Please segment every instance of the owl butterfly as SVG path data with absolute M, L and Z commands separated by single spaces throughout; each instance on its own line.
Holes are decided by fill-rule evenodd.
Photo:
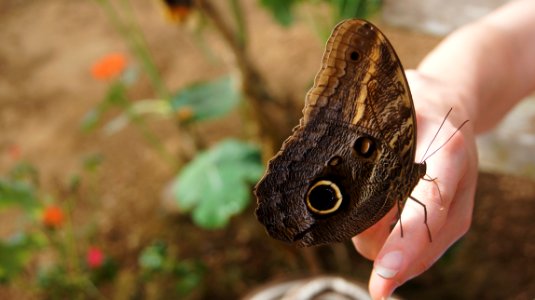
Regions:
M 402 66 L 392 46 L 378 28 L 364 20 L 346 20 L 335 27 L 327 43 L 320 70 L 315 78 L 314 85 L 307 94 L 302 118 L 290 137 L 284 142 L 280 151 L 268 164 L 268 169 L 255 188 L 255 194 L 258 200 L 257 217 L 273 238 L 303 246 L 307 246 L 347 240 L 373 225 L 397 204 L 400 213 L 402 201 L 409 197 L 413 189 L 426 172 L 426 163 L 415 163 L 416 133 L 416 120 L 412 99 Z

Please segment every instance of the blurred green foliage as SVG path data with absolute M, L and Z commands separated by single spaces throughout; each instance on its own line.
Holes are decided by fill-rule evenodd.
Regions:
M 295 17 L 295 5 L 302 3 L 318 4 L 325 3 L 332 7 L 332 17 L 335 24 L 342 20 L 350 18 L 367 18 L 377 12 L 382 4 L 382 0 L 286 0 L 260 0 L 260 2 L 265 8 L 269 10 L 276 21 L 281 25 L 287 27 L 293 24 Z
M 89 190 L 91 200 L 100 200 L 94 186 L 98 182 L 94 175 L 102 165 L 103 155 L 97 154 L 85 157 L 82 162 L 82 172 L 71 176 L 64 191 L 53 197 L 39 186 L 38 172 L 33 165 L 22 161 L 14 166 L 5 177 L 0 177 L 0 211 L 18 207 L 22 213 L 22 223 L 11 237 L 0 240 L 0 283 L 7 283 L 27 272 L 26 277 L 34 276 L 25 284 L 38 287 L 39 292 L 50 299 L 101 298 L 98 284 L 113 281 L 121 265 L 107 254 L 101 266 L 90 268 L 84 260 L 84 249 L 94 237 L 89 235 L 87 228 L 74 228 L 70 219 L 79 199 L 78 192 L 84 184 L 92 186 Z M 117 77 L 106 82 L 108 88 L 102 100 L 86 114 L 81 123 L 82 131 L 92 132 L 105 122 L 104 131 L 110 135 L 130 125 L 135 126 L 162 157 L 172 163 L 177 155 L 168 153 L 160 139 L 145 122 L 155 116 L 175 121 L 182 138 L 188 136 L 195 138 L 195 131 L 190 130 L 204 122 L 226 116 L 240 105 L 243 97 L 238 76 L 227 75 L 185 85 L 173 92 L 166 87 L 150 54 L 149 48 L 127 0 L 114 3 L 107 0 L 97 0 L 129 47 L 137 65 L 132 63 Z M 223 229 L 232 217 L 244 211 L 252 199 L 251 187 L 261 176 L 264 169 L 259 145 L 227 137 L 207 148 L 203 145 L 199 147 L 193 159 L 179 164 L 170 163 L 177 174 L 173 181 L 173 195 L 180 210 L 191 215 L 195 224 L 204 229 Z M 178 258 L 163 241 L 155 241 L 141 248 L 138 259 L 139 279 L 150 281 L 161 276 L 171 279 L 178 295 L 187 295 L 198 288 L 207 272 L 205 266 L 197 260 Z M 302 3 L 328 5 L 331 9 L 334 23 L 346 18 L 363 18 L 375 13 L 381 4 L 381 0 L 260 0 L 261 5 L 269 11 L 281 26 L 290 26 L 296 21 L 296 6 Z M 246 48 L 248 41 L 245 20 L 239 1 L 229 0 L 235 25 L 235 38 L 241 42 L 240 47 Z M 56 208 L 65 210 L 65 222 L 54 228 L 44 225 L 42 218 L 46 205 L 51 203 L 58 204 Z M 131 90 L 140 80 L 143 71 L 153 90 L 153 99 L 137 99 Z M 52 257 L 46 264 L 34 263 L 40 254 Z M 184 13 L 191 13 L 193 2 L 189 2 Z M 91 218 L 90 222 L 82 227 L 95 227 L 96 222 Z M 110 121 L 107 115 L 114 110 L 116 114 Z
M 39 234 L 29 234 L 22 232 L 16 234 L 5 240 L 0 240 L 0 283 L 6 283 L 22 272 L 31 258 L 34 251 L 40 248 L 43 244 L 43 240 Z
M 220 228 L 225 226 L 231 217 L 243 211 L 248 204 L 252 194 L 250 186 L 259 179 L 263 172 L 264 167 L 261 161 L 261 154 L 259 148 L 250 144 L 230 139 L 221 142 L 212 148 L 197 155 L 195 159 L 183 168 L 175 180 L 173 191 L 178 203 L 179 209 L 187 212 L 191 211 L 195 223 L 204 228 Z
M 224 116 L 237 106 L 241 98 L 241 95 L 237 87 L 238 83 L 236 79 L 230 76 L 225 76 L 217 79 L 201 82 L 193 84 L 179 90 L 170 100 L 171 106 L 175 112 L 179 114 L 183 112 L 179 117 L 185 122 L 190 122 L 201 121 Z
M 143 273 L 144 281 L 158 280 L 162 276 L 171 278 L 176 294 L 183 296 L 187 295 L 194 291 L 201 283 L 206 272 L 206 269 L 200 261 L 184 260 L 177 259 L 169 253 L 167 244 L 161 240 L 157 240 L 143 249 L 139 257 L 138 262 Z

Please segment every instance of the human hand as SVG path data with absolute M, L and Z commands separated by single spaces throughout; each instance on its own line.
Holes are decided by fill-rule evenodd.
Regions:
M 397 218 L 397 205 L 380 221 L 352 239 L 357 251 L 367 258 L 375 261 L 369 284 L 370 293 L 374 299 L 386 298 L 398 287 L 410 279 L 421 274 L 435 263 L 446 250 L 469 229 L 471 221 L 477 175 L 477 155 L 473 127 L 469 122 L 458 132 L 437 152 L 427 160 L 427 175 L 437 179 L 433 182 L 421 180 L 411 195 L 426 205 L 427 211 L 427 220 L 433 241 L 429 241 L 427 230 L 424 223 L 424 208 L 413 200 L 407 200 L 401 216 L 404 237 L 401 237 L 400 225 L 398 221 L 391 232 L 390 225 Z M 457 130 L 460 124 L 469 118 L 462 104 L 472 100 L 458 89 L 421 74 L 416 71 L 408 71 L 407 76 L 412 93 L 417 117 L 417 144 L 416 159 L 420 160 L 437 131 L 447 111 L 453 106 L 453 111 L 446 121 L 430 151 L 438 147 Z

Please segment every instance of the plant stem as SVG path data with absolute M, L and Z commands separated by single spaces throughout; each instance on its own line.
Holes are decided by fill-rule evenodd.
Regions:
M 167 161 L 167 163 L 176 168 L 184 162 L 180 161 L 177 161 L 165 148 L 158 137 L 148 127 L 144 119 L 138 114 L 133 110 L 132 105 L 127 96 L 123 94 L 115 100 L 118 101 L 118 105 L 123 109 L 130 120 L 139 130 L 145 139 L 149 144 L 153 148 L 157 151 L 162 158 Z
M 158 96 L 163 99 L 169 99 L 169 92 L 164 83 L 156 67 L 150 51 L 148 51 L 149 47 L 145 37 L 133 13 L 129 0 L 124 0 L 120 2 L 125 12 L 127 25 L 125 27 L 129 28 L 128 33 L 129 31 L 130 42 L 133 48 L 135 47 L 139 57 L 156 91 Z
M 156 68 L 147 46 L 146 41 L 132 13 L 131 7 L 127 1 L 123 0 L 121 7 L 126 16 L 126 21 L 122 20 L 117 11 L 112 5 L 109 0 L 96 0 L 103 8 L 113 24 L 126 41 L 132 52 L 137 56 L 150 79 L 151 83 L 158 94 L 161 98 L 168 99 L 169 94 Z
M 215 8 L 209 0 L 196 0 L 196 5 L 213 24 L 215 28 L 221 35 L 233 53 L 236 64 L 238 69 L 241 74 L 243 92 L 251 104 L 253 111 L 256 116 L 257 123 L 264 141 L 268 145 L 266 149 L 272 148 L 270 152 L 274 152 L 285 139 L 290 132 L 294 123 L 292 118 L 283 118 L 284 122 L 277 121 L 274 117 L 279 116 L 297 115 L 291 101 L 283 100 L 274 97 L 268 89 L 265 81 L 248 56 L 246 44 L 241 43 L 246 41 L 244 20 L 237 20 L 239 28 L 242 21 L 241 30 L 244 37 L 240 38 L 240 33 L 236 33 L 223 19 L 220 12 Z M 233 1 L 233 12 L 243 19 L 243 15 L 238 0 Z
M 69 261 L 70 271 L 75 278 L 80 272 L 80 268 L 79 264 L 78 253 L 76 246 L 76 242 L 74 237 L 73 222 L 72 223 L 73 217 L 73 209 L 74 207 L 72 195 L 68 195 L 66 201 L 67 205 L 66 210 L 66 227 L 65 225 L 67 243 L 66 248 L 66 257 Z
M 160 99 L 170 99 L 170 94 L 163 81 L 156 67 L 153 59 L 150 53 L 148 45 L 139 25 L 136 21 L 130 4 L 128 0 L 121 0 L 121 8 L 126 16 L 124 21 L 109 0 L 95 0 L 105 11 L 114 26 L 127 42 L 128 46 L 141 63 L 150 80 L 153 87 Z M 169 163 L 176 169 L 182 166 L 188 159 L 187 155 L 181 154 L 177 160 L 165 149 L 159 139 L 146 125 L 144 119 L 132 112 L 130 101 L 125 97 L 123 106 L 132 121 L 138 128 L 144 137 L 155 150 Z M 194 134 L 182 126 L 180 126 L 182 138 L 186 139 L 191 142 L 190 144 L 195 145 L 199 144 Z
M 236 21 L 237 29 L 237 39 L 242 48 L 243 48 L 247 45 L 246 26 L 242 8 L 239 2 L 239 0 L 230 0 L 232 11 L 233 14 Z

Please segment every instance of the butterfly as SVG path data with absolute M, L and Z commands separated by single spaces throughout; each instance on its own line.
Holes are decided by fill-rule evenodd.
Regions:
M 341 22 L 336 26 L 327 42 L 320 69 L 315 78 L 313 86 L 307 94 L 302 118 L 290 137 L 284 142 L 279 152 L 269 161 L 266 173 L 257 184 L 254 191 L 257 199 L 256 215 L 271 237 L 300 246 L 306 246 L 345 241 L 365 230 L 377 222 L 396 205 L 400 214 L 403 201 L 408 198 L 416 185 L 426 174 L 426 162 L 415 163 L 416 137 L 416 122 L 414 106 L 402 65 L 390 42 L 378 28 L 365 20 L 353 19 Z

